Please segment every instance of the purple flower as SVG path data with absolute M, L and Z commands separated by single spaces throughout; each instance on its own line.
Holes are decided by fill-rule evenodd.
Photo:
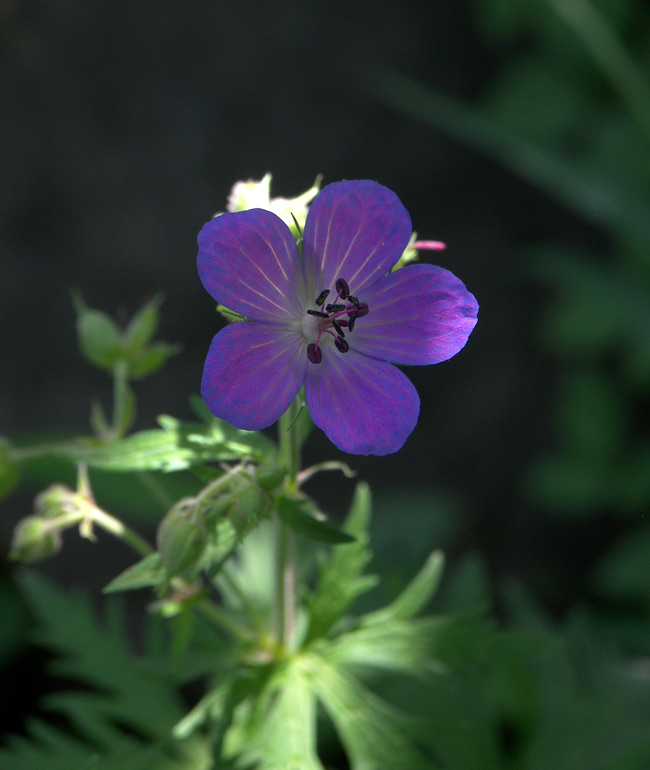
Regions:
M 287 225 L 273 213 L 260 209 L 224 214 L 209 221 L 199 233 L 198 270 L 205 289 L 219 303 L 251 320 L 231 324 L 214 336 L 206 361 L 201 392 L 212 413 L 239 428 L 257 430 L 272 424 L 285 412 L 303 385 L 311 417 L 338 448 L 348 453 L 383 455 L 399 450 L 417 423 L 420 399 L 410 380 L 392 364 L 413 365 L 435 364 L 454 356 L 465 344 L 477 320 L 478 305 L 461 281 L 445 269 L 426 264 L 411 265 L 390 273 L 408 244 L 412 229 L 408 213 L 394 193 L 373 181 L 349 181 L 327 185 L 315 198 L 305 222 L 302 256 Z

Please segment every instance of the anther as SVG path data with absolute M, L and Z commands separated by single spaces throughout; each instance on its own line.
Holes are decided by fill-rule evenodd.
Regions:
M 346 307 L 345 304 L 329 304 L 325 306 L 328 313 L 332 313 L 342 311 L 344 311 Z
M 322 350 L 313 343 L 309 343 L 307 346 L 307 353 L 309 361 L 314 364 L 319 364 L 322 360 Z
M 348 315 L 356 314 L 357 317 L 360 318 L 368 314 L 369 308 L 366 303 L 360 303 L 356 308 L 352 308 L 348 309 Z
M 359 307 L 360 302 L 359 301 L 357 297 L 352 295 L 348 295 L 347 300 L 357 307 Z
M 341 299 L 347 299 L 349 295 L 349 287 L 346 281 L 342 278 L 338 278 L 335 283 L 335 287 Z
M 323 318 L 327 319 L 329 316 L 327 313 L 311 309 L 307 309 L 306 313 L 316 317 Z
M 350 314 L 348 320 L 348 329 L 351 333 L 353 329 L 358 315 L 356 311 Z
M 336 337 L 334 341 L 337 348 L 340 352 L 345 353 L 349 351 L 349 345 L 346 340 L 341 337 Z M 322 353 L 321 356 L 322 358 Z
M 325 301 L 330 293 L 330 289 L 326 289 L 321 292 L 316 299 L 315 304 L 318 305 L 322 305 Z
M 339 336 L 343 338 L 345 335 L 342 329 L 340 324 L 336 320 L 332 319 L 332 325 L 336 331 Z

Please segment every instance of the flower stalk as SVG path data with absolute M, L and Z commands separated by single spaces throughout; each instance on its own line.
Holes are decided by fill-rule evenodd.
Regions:
M 290 644 L 295 636 L 296 618 L 296 597 L 294 543 L 294 534 L 281 520 L 276 514 L 274 525 L 275 530 L 275 629 L 278 646 L 281 649 Z M 300 453 L 301 443 L 298 416 L 301 406 L 299 398 L 296 398 L 290 407 L 280 419 L 279 428 L 280 461 L 287 470 L 286 484 L 290 494 L 296 493 L 300 466 Z

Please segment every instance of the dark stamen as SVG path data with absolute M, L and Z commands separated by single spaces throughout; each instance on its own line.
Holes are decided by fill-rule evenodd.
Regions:
M 349 351 L 349 345 L 346 340 L 341 337 L 336 337 L 334 341 L 337 348 L 340 352 L 344 353 Z
M 345 335 L 342 330 L 341 326 L 336 320 L 332 319 L 332 324 L 337 333 L 340 337 L 345 337 Z
M 323 318 L 329 318 L 329 316 L 327 313 L 310 309 L 307 309 L 306 313 L 316 317 Z
M 314 364 L 319 364 L 322 360 L 322 350 L 313 343 L 309 343 L 307 347 L 307 353 L 309 361 Z
M 357 318 L 358 316 L 357 312 L 354 312 L 349 315 L 348 322 L 348 329 L 351 333 L 353 329 Z
M 316 299 L 315 304 L 318 305 L 322 305 L 325 301 L 330 293 L 330 289 L 326 289 L 321 292 Z
M 336 289 L 341 299 L 347 299 L 349 295 L 349 287 L 346 281 L 342 278 L 337 278 L 335 285 Z
M 346 307 L 345 304 L 330 304 L 326 305 L 326 311 L 329 313 L 337 312 L 345 310 Z
M 360 302 L 359 301 L 357 297 L 352 295 L 348 295 L 347 300 L 357 307 L 359 307 Z
M 360 303 L 357 308 L 352 311 L 348 310 L 348 315 L 355 313 L 359 319 L 360 318 L 368 314 L 369 308 L 366 303 Z
M 343 319 L 339 319 L 337 322 L 339 326 L 344 328 L 348 326 L 348 321 Z

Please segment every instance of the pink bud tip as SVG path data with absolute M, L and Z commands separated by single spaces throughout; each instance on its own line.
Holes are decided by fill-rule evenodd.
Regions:
M 411 244 L 412 248 L 419 250 L 442 250 L 446 249 L 446 244 L 442 242 L 436 241 L 416 241 Z

